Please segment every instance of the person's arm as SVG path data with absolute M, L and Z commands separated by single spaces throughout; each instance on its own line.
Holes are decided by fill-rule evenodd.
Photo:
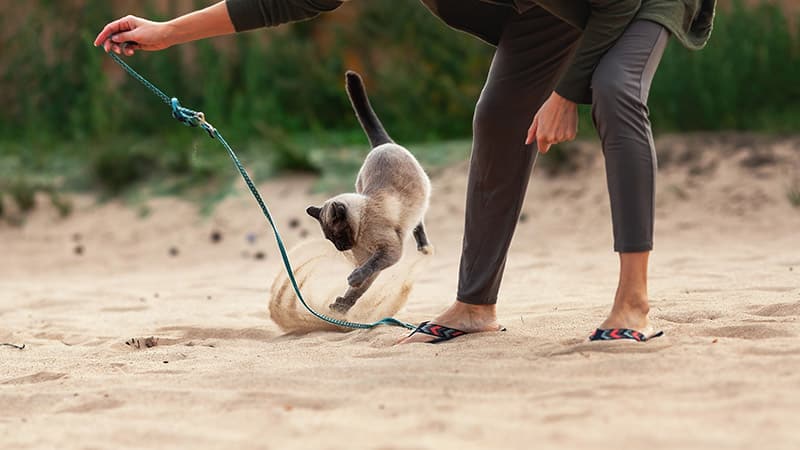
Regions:
M 201 39 L 311 18 L 322 12 L 333 10 L 343 3 L 338 0 L 226 0 L 166 22 L 154 22 L 134 16 L 127 16 L 110 23 L 99 33 L 94 42 L 94 46 L 103 45 L 104 51 L 112 51 L 130 56 L 137 50 L 160 50 L 178 44 Z M 135 42 L 135 45 L 121 46 L 127 42 Z
M 182 16 L 166 22 L 155 22 L 130 15 L 112 22 L 105 26 L 93 42 L 95 46 L 102 45 L 106 52 L 113 51 L 119 54 L 123 52 L 122 43 L 135 41 L 135 45 L 131 45 L 124 48 L 124 53 L 129 56 L 139 49 L 152 51 L 164 49 L 174 45 L 205 38 L 233 33 L 235 30 L 228 13 L 225 2 L 221 1 L 209 7 Z
M 312 18 L 323 12 L 331 11 L 337 8 L 342 4 L 344 0 L 226 0 L 227 8 L 236 31 L 240 32 L 263 27 L 269 27 Z
M 590 87 L 592 74 L 603 55 L 610 49 L 623 33 L 628 25 L 636 15 L 641 5 L 641 0 L 588 0 L 590 8 L 590 13 L 579 45 L 571 64 L 560 80 L 555 90 L 560 96 L 575 103 L 591 103 L 591 91 Z

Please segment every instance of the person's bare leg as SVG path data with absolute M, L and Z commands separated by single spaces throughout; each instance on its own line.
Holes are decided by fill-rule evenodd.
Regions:
M 470 333 L 495 331 L 499 331 L 501 327 L 497 321 L 495 304 L 476 305 L 455 301 L 449 308 L 430 321 L 436 324 Z M 416 333 L 397 342 L 401 344 L 419 342 L 426 342 L 432 340 L 431 336 L 420 333 Z
M 652 330 L 648 320 L 649 304 L 647 290 L 647 277 L 649 252 L 638 252 L 636 253 L 619 253 L 620 261 L 620 271 L 619 282 L 612 309 L 606 320 L 600 325 L 600 329 L 623 328 L 633 329 L 647 335 L 651 334 Z

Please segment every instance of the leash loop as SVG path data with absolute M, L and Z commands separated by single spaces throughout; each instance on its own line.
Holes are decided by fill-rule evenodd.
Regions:
M 108 52 L 109 56 L 123 69 L 130 75 L 141 83 L 168 105 L 171 109 L 174 118 L 187 126 L 200 128 L 207 132 L 211 138 L 219 141 L 227 151 L 232 161 L 261 209 L 273 232 L 286 271 L 294 291 L 301 304 L 313 315 L 319 319 L 334 325 L 346 328 L 359 329 L 370 329 L 380 325 L 396 326 L 414 330 L 416 326 L 399 320 L 393 317 L 387 317 L 372 323 L 364 323 L 352 322 L 338 319 L 319 313 L 307 304 L 301 293 L 292 268 L 285 246 L 270 212 L 260 193 L 233 149 L 227 142 L 219 131 L 206 120 L 204 113 L 181 106 L 177 98 L 168 96 L 138 73 L 113 52 Z

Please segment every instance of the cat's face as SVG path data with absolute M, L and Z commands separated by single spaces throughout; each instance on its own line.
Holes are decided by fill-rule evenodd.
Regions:
M 351 250 L 355 245 L 355 232 L 353 224 L 358 223 L 358 218 L 354 216 L 354 209 L 349 207 L 346 201 L 332 199 L 324 203 L 322 207 L 311 206 L 307 208 L 306 212 L 320 223 L 321 228 L 326 239 L 330 240 L 339 251 L 344 251 Z

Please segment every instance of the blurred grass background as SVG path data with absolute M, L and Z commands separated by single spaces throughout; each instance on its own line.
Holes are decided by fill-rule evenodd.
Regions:
M 289 26 L 189 44 L 155 53 L 140 53 L 129 60 L 133 67 L 186 106 L 201 111 L 224 133 L 259 180 L 286 169 L 322 173 L 320 188 L 334 190 L 352 185 L 352 177 L 368 148 L 352 112 L 342 85 L 346 68 L 364 73 L 373 103 L 394 139 L 410 145 L 426 166 L 444 165 L 467 157 L 473 109 L 491 59 L 492 47 L 446 27 L 417 2 L 371 1 L 352 2 L 318 19 Z M 185 129 L 171 119 L 168 108 L 123 72 L 90 42 L 106 22 L 128 12 L 155 19 L 165 19 L 211 3 L 206 1 L 32 1 L 0 5 L 0 216 L 10 203 L 20 211 L 34 207 L 33 192 L 45 192 L 64 215 L 71 209 L 60 193 L 66 190 L 93 190 L 105 196 L 179 193 L 210 203 L 228 193 L 236 176 L 224 151 L 199 131 Z M 674 41 L 668 46 L 650 93 L 650 111 L 655 131 L 740 130 L 783 133 L 800 131 L 800 28 L 796 19 L 775 4 L 743 4 L 735 0 L 718 11 L 711 42 L 702 52 L 689 52 Z M 587 108 L 581 109 L 581 135 L 594 135 Z M 547 157 L 559 161 L 558 149 Z

